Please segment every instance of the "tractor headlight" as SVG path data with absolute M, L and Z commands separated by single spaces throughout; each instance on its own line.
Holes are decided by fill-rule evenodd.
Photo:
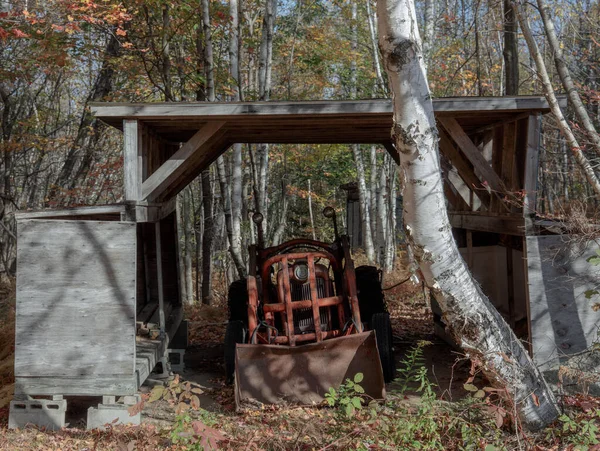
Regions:
M 294 265 L 294 276 L 298 281 L 305 282 L 308 278 L 309 273 L 307 264 L 301 263 Z

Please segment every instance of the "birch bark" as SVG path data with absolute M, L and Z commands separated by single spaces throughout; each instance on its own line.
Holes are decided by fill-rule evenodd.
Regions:
M 516 15 L 518 19 L 531 56 L 535 63 L 540 80 L 542 84 L 545 96 L 550 106 L 551 111 L 558 121 L 558 125 L 566 140 L 575 159 L 597 196 L 600 196 L 600 183 L 589 161 L 582 151 L 582 149 L 561 110 L 556 97 L 554 89 L 547 71 L 543 57 L 532 34 L 528 21 L 519 2 L 514 2 L 513 6 Z
M 363 242 L 367 259 L 371 262 L 375 260 L 370 210 L 370 197 L 366 182 L 365 167 L 362 156 L 362 152 L 358 144 L 354 144 L 352 147 L 357 173 L 359 197 L 360 208 L 363 231 Z M 358 13 L 356 0 L 353 0 L 351 5 L 352 11 L 352 36 L 351 47 L 353 54 L 351 65 L 350 82 L 351 98 L 357 99 L 357 62 L 356 62 L 358 46 Z
M 566 62 L 552 21 L 550 9 L 544 0 L 537 0 L 538 6 L 548 40 L 549 47 L 553 54 L 558 74 L 576 115 L 586 132 L 587 136 L 596 152 L 600 154 L 600 137 L 580 97 L 577 89 L 571 77 L 569 69 Z
M 468 356 L 481 364 L 483 370 L 493 384 L 506 389 L 508 400 L 512 401 L 525 427 L 534 431 L 555 420 L 559 414 L 553 394 L 525 349 L 501 316 L 483 293 L 469 272 L 453 238 L 445 204 L 438 146 L 438 137 L 417 24 L 413 0 L 378 0 L 379 43 L 393 96 L 394 120 L 392 134 L 401 157 L 400 177 L 403 182 L 404 217 L 407 240 L 414 252 L 427 285 L 444 311 L 444 320 L 449 326 L 449 330 Z

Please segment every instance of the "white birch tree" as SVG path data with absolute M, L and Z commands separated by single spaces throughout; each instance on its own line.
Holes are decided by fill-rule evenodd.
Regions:
M 378 0 L 379 43 L 393 96 L 394 120 L 392 134 L 401 157 L 399 172 L 403 185 L 405 231 L 427 285 L 444 311 L 444 320 L 449 326 L 450 332 L 470 358 L 480 363 L 482 369 L 495 386 L 505 388 L 508 400 L 512 402 L 524 426 L 531 430 L 540 429 L 556 419 L 559 413 L 553 394 L 525 349 L 504 320 L 483 293 L 469 272 L 453 238 L 446 209 L 439 155 L 438 136 L 427 78 L 413 0 Z

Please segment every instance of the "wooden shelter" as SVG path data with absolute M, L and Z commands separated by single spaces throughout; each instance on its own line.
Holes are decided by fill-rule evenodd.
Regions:
M 32 419 L 27 399 L 40 395 L 104 396 L 106 402 L 114 401 L 111 397 L 135 394 L 157 362 L 164 360 L 169 348 L 185 346 L 174 343 L 182 318 L 178 278 L 178 241 L 175 214 L 175 196 L 234 143 L 372 143 L 383 145 L 397 161 L 399 157 L 390 137 L 392 125 L 392 106 L 389 100 L 348 101 L 213 103 L 92 104 L 92 110 L 96 117 L 124 132 L 124 202 L 118 205 L 20 214 L 18 220 L 17 319 L 15 373 L 17 398 L 21 401 L 24 417 Z M 456 238 L 467 261 L 490 298 L 513 326 L 525 325 L 524 331 L 533 341 L 534 356 L 548 344 L 547 329 L 537 333 L 538 323 L 546 329 L 551 296 L 540 298 L 538 253 L 543 252 L 539 234 L 543 225 L 536 220 L 535 213 L 541 115 L 550 111 L 543 97 L 465 97 L 433 100 L 440 131 L 440 146 L 445 169 L 444 186 Z M 159 332 L 154 338 L 135 336 L 140 325 L 157 323 Z M 11 416 L 17 409 L 11 405 Z

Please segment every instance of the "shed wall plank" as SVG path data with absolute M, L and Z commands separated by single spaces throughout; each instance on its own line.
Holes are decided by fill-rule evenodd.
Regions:
M 133 376 L 135 368 L 136 227 L 134 223 L 46 220 L 23 220 L 18 222 L 17 277 L 17 306 L 15 360 L 15 373 L 17 377 L 32 376 L 47 377 L 51 376 L 82 377 L 127 375 Z
M 528 275 L 528 293 L 530 306 L 533 354 L 535 361 L 543 370 L 555 368 L 570 355 L 583 351 L 592 345 L 597 339 L 598 326 L 600 319 L 600 311 L 595 311 L 591 308 L 595 301 L 585 298 L 585 292 L 596 287 L 600 272 L 600 268 L 587 263 L 586 259 L 596 254 L 598 246 L 591 243 L 578 244 L 570 241 L 567 235 L 551 235 L 547 236 L 526 236 Z

